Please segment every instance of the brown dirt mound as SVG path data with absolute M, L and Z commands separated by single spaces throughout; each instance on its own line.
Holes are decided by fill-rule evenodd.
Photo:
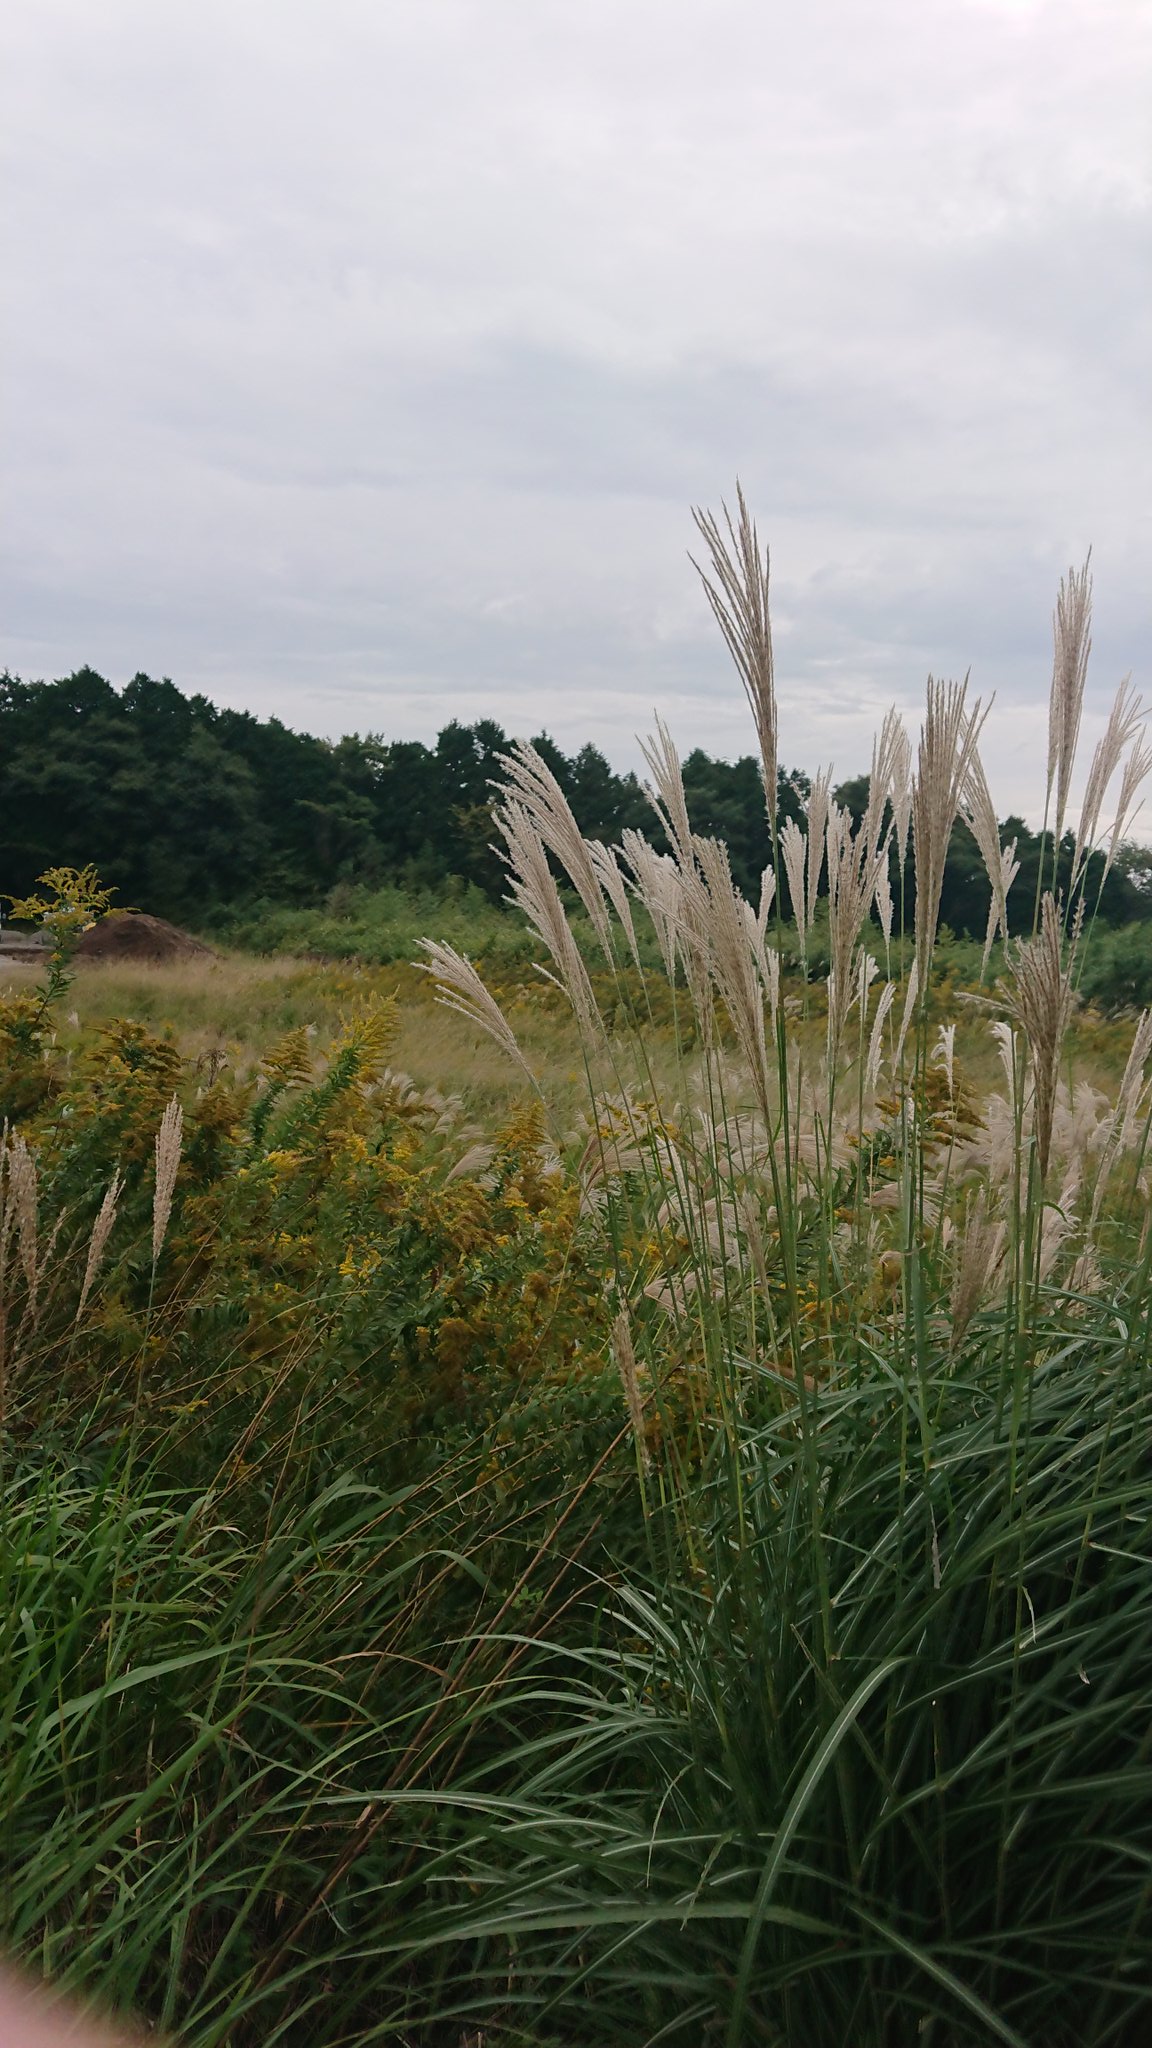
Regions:
M 208 945 L 164 920 L 141 912 L 114 912 L 110 913 L 83 936 L 77 948 L 77 957 L 86 960 L 169 962 L 201 958 L 206 961 L 216 957 Z

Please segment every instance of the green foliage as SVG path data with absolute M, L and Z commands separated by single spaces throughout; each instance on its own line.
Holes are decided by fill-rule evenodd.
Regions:
M 1118 930 L 1093 933 L 1080 986 L 1082 996 L 1106 1009 L 1139 1008 L 1152 1004 L 1152 930 L 1147 923 L 1126 925 Z
M 51 866 L 36 878 L 44 892 L 9 900 L 9 918 L 41 930 L 49 940 L 43 982 L 29 991 L 16 991 L 0 1000 L 0 1120 L 21 1120 L 37 1110 L 58 1084 L 52 1037 L 55 1011 L 70 986 L 74 953 L 80 939 L 106 911 L 116 890 L 102 887 L 92 865 L 81 870 Z

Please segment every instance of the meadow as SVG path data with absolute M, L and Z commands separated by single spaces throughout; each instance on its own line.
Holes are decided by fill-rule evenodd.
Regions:
M 449 904 L 421 952 L 406 901 L 342 962 L 240 951 L 166 970 L 80 964 L 75 940 L 105 906 L 96 875 L 57 869 L 21 911 L 53 936 L 51 965 L 0 973 L 0 1444 L 4 1559 L 2 1924 L 7 1947 L 48 1980 L 196 2048 L 384 2042 L 423 2048 L 841 2047 L 1137 2048 L 1152 2011 L 1152 1304 L 1148 1185 L 1152 1016 L 1084 1004 L 1089 858 L 1120 842 L 1150 757 L 1138 701 L 1124 692 L 1084 778 L 1068 891 L 1037 890 L 1030 938 L 998 938 L 1013 877 L 979 758 L 983 715 L 961 686 L 930 683 L 919 744 L 886 720 L 858 820 L 815 778 L 803 823 L 773 815 L 777 742 L 765 563 L 743 505 L 731 526 L 702 519 L 709 597 L 749 697 L 775 854 L 755 901 L 735 889 L 723 845 L 694 832 L 670 736 L 649 743 L 650 790 L 666 853 L 630 830 L 615 849 L 583 836 L 543 755 L 515 748 L 498 808 L 512 910 Z M 1055 841 L 1068 818 L 1090 625 L 1087 575 L 1070 575 L 1057 602 L 1049 775 Z M 937 935 L 943 861 L 956 816 L 967 820 L 992 883 L 989 950 Z

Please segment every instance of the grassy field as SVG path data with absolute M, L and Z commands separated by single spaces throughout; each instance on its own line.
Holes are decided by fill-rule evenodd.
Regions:
M 918 756 L 889 720 L 858 828 L 815 785 L 805 830 L 777 837 L 795 915 L 739 898 L 718 845 L 693 836 L 666 734 L 650 760 L 671 854 L 585 844 L 539 756 L 520 750 L 501 818 L 520 933 L 472 965 L 461 932 L 413 966 L 234 956 L 157 971 L 69 963 L 95 884 L 61 874 L 43 907 L 56 947 L 47 977 L 0 976 L 0 1533 L 8 1590 L 0 1643 L 0 1914 L 8 1947 L 42 1976 L 196 2048 L 451 2048 L 860 2047 L 1139 2048 L 1152 2020 L 1152 1579 L 1151 1016 L 1104 1019 L 1076 1006 L 1083 941 L 1076 903 L 1038 902 L 1033 937 L 1001 952 L 981 985 L 934 931 L 940 853 L 958 808 L 976 819 L 994 888 L 1005 883 L 964 691 L 931 686 Z M 704 526 L 774 788 L 766 597 L 753 535 Z M 1064 787 L 1087 629 L 1086 581 L 1072 578 L 1058 608 L 1054 785 Z M 917 929 L 887 942 L 884 874 L 906 830 L 917 882 Z

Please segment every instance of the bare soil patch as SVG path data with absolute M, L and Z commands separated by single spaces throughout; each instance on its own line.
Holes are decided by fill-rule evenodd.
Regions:
M 82 937 L 77 949 L 77 958 L 84 960 L 147 962 L 172 962 L 199 959 L 206 961 L 217 957 L 210 946 L 167 921 L 143 912 L 114 912 L 110 913 Z

